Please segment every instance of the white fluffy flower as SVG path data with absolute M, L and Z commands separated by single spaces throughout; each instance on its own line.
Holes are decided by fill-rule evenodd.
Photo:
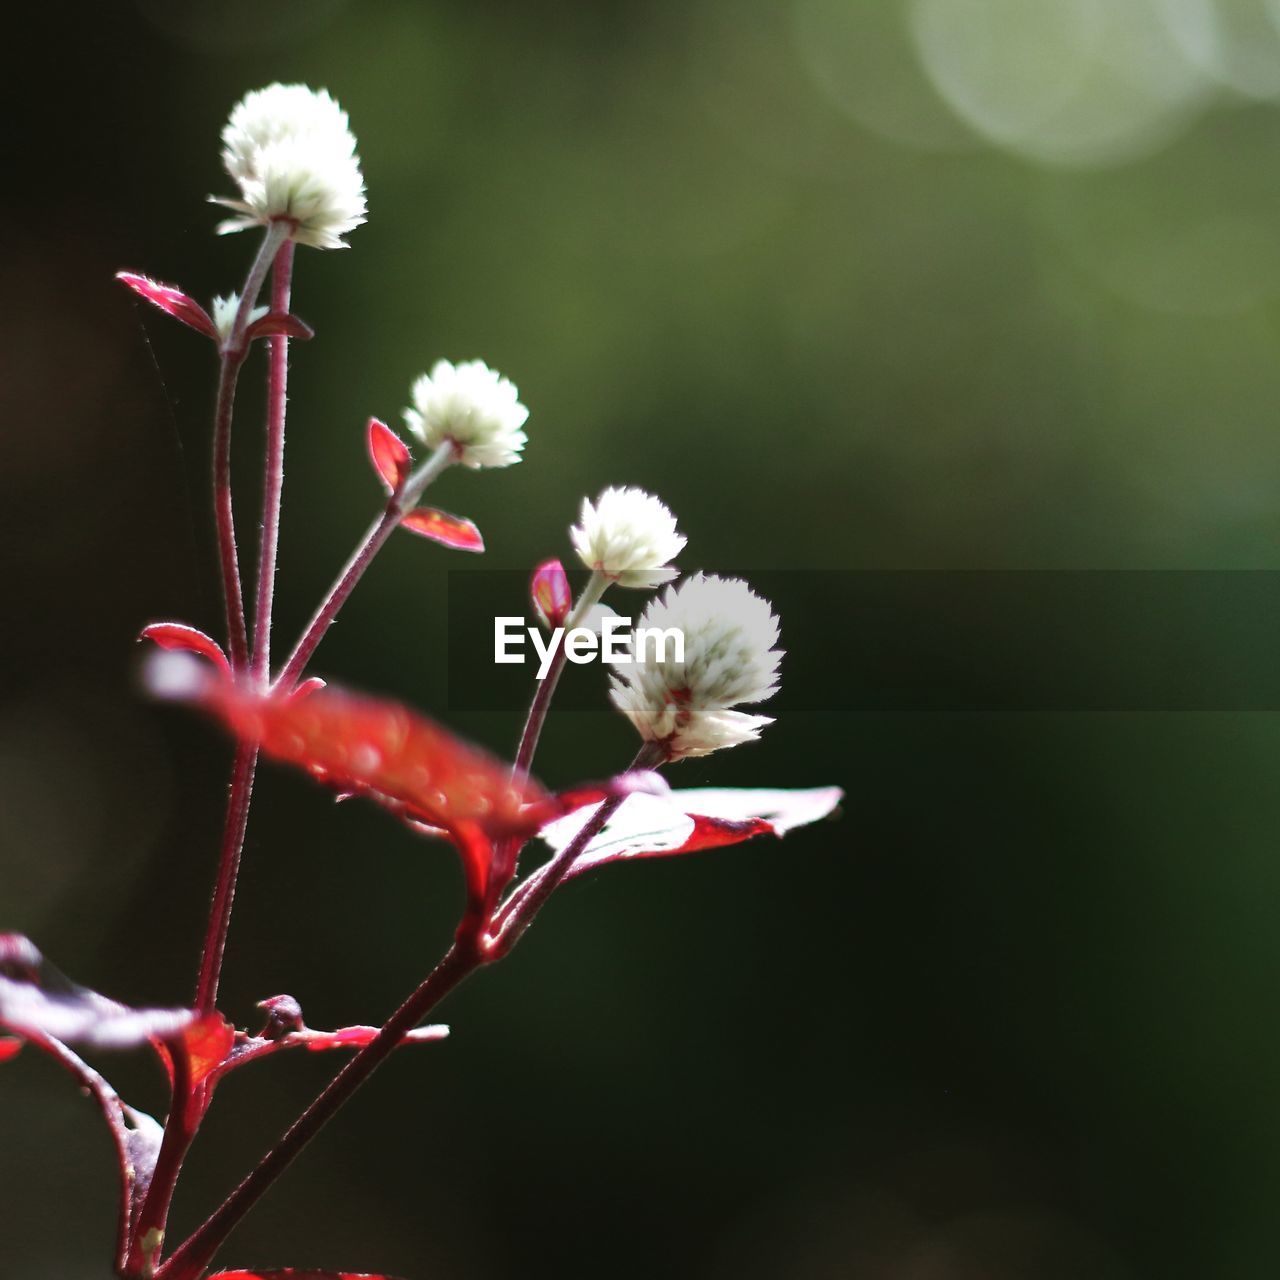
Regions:
M 222 159 L 227 172 L 240 189 L 241 199 L 212 198 L 241 215 L 220 224 L 217 231 L 224 233 L 279 220 L 292 223 L 292 239 L 321 249 L 346 247 L 341 237 L 366 220 L 365 187 L 355 140 L 348 126 L 348 116 L 326 91 L 278 83 L 246 95 L 234 109 L 222 133 Z
M 778 621 L 770 606 L 741 580 L 696 574 L 651 600 L 637 624 L 642 629 L 679 630 L 684 636 L 683 661 L 676 661 L 672 643 L 659 658 L 652 644 L 633 663 L 617 668 L 623 674 L 611 678 L 611 700 L 633 723 L 644 740 L 662 744 L 670 760 L 699 755 L 754 739 L 771 719 L 732 710 L 737 704 L 762 702 L 776 691 L 781 650 L 774 648 L 779 638 Z
M 657 497 L 633 487 L 611 487 L 604 490 L 594 504 L 588 499 L 583 500 L 579 524 L 571 527 L 570 536 L 576 552 L 587 567 L 600 572 L 620 586 L 643 589 L 655 587 L 676 577 L 678 572 L 670 563 L 686 544 L 686 538 L 678 532 L 675 517 Z
M 226 343 L 230 335 L 240 303 L 240 294 L 234 293 L 227 297 L 214 297 L 212 307 L 212 320 L 222 343 Z M 247 319 L 246 328 L 268 314 L 269 308 L 264 305 L 253 309 Z
M 527 437 L 522 428 L 530 411 L 519 401 L 517 387 L 479 359 L 455 364 L 442 359 L 413 383 L 411 390 L 413 405 L 402 412 L 407 428 L 433 449 L 448 441 L 455 446 L 458 461 L 471 468 L 502 467 L 518 462 Z

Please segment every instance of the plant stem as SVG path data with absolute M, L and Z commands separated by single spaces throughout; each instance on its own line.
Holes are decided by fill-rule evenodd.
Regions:
M 538 682 L 521 735 L 512 772 L 513 781 L 521 782 L 528 776 L 547 715 L 567 658 L 564 639 L 573 628 L 581 625 L 592 607 L 599 602 L 610 582 L 600 571 L 594 570 L 565 623 L 564 630 L 552 655 L 546 677 Z M 520 844 L 518 836 L 504 840 L 494 861 L 508 878 L 514 875 Z
M 269 225 L 246 279 L 231 330 L 223 346 L 215 421 L 215 511 L 228 626 L 228 642 L 233 673 L 239 675 L 249 668 L 247 633 L 236 548 L 230 473 L 231 422 L 236 380 L 248 352 L 243 337 L 269 267 L 277 261 L 272 300 L 287 312 L 294 246 L 286 222 L 275 222 Z M 248 817 L 257 758 L 257 749 L 239 746 L 234 757 L 221 849 L 196 986 L 195 1007 L 202 1013 L 211 1012 L 215 1006 Z M 273 485 L 272 438 L 278 437 L 274 473 L 282 480 L 286 347 L 281 351 L 278 371 L 276 343 L 288 343 L 286 338 L 273 338 L 269 406 L 271 418 L 266 469 L 268 495 L 274 486 L 273 535 L 268 539 L 264 521 L 262 560 L 266 561 L 270 542 L 270 580 L 274 579 L 275 545 L 279 514 L 279 483 Z M 262 617 L 261 601 L 264 571 L 259 567 L 259 623 Z M 265 616 L 269 635 L 270 603 Z M 278 430 L 273 430 L 278 409 Z M 263 505 L 273 505 L 267 496 Z
M 125 1276 L 151 1276 L 162 1249 L 167 1220 L 181 1167 L 199 1127 L 200 1113 L 193 1115 L 190 1110 L 193 1100 L 188 1058 L 183 1051 L 170 1053 L 173 1075 L 172 1098 L 152 1179 L 132 1229 L 132 1237 L 123 1268 Z
M 157 1273 L 157 1280 L 197 1280 L 227 1236 L 317 1133 L 379 1067 L 404 1038 L 459 983 L 487 961 L 487 957 L 473 942 L 456 941 L 431 973 L 385 1024 L 376 1037 L 353 1057 L 229 1197 L 166 1262 Z
M 305 1147 L 415 1027 L 423 1021 L 439 1002 L 473 972 L 507 955 L 517 943 L 577 857 L 627 797 L 615 797 L 605 801 L 564 850 L 544 869 L 534 890 L 520 899 L 514 894 L 507 905 L 514 908 L 496 941 L 489 941 L 489 925 L 460 936 L 429 975 L 382 1027 L 377 1036 L 356 1054 L 223 1203 L 159 1269 L 155 1280 L 198 1280 L 224 1240 Z M 664 757 L 660 747 L 646 742 L 633 761 L 631 769 L 655 766 Z
M 195 999 L 195 1008 L 204 1015 L 215 1009 L 222 964 L 229 928 L 241 855 L 246 832 L 258 752 L 256 746 L 241 744 L 237 748 L 233 764 L 223 836 L 215 885 L 203 947 Z
M 376 1037 L 356 1054 L 223 1203 L 159 1269 L 155 1280 L 198 1280 L 225 1239 L 303 1149 L 403 1041 L 408 1032 L 420 1024 L 444 997 L 475 971 L 509 954 L 579 854 L 624 801 L 626 796 L 607 799 L 564 850 L 544 870 L 533 892 L 507 903 L 514 908 L 496 942 L 488 940 L 488 927 L 459 937 L 431 973 L 383 1026 Z M 649 767 L 660 762 L 663 752 L 654 744 L 644 744 L 630 768 Z
M 213 429 L 213 478 L 215 523 L 230 659 L 233 670 L 238 672 L 247 668 L 249 659 L 246 623 L 236 544 L 231 485 L 231 433 L 234 402 L 239 373 L 247 354 L 243 337 L 269 267 L 278 249 L 288 235 L 288 225 L 274 222 L 268 228 L 248 273 L 230 333 L 221 350 Z
M 551 702 L 566 662 L 564 635 L 582 624 L 590 609 L 599 602 L 609 584 L 609 579 L 596 569 L 589 579 L 565 624 L 564 631 L 553 655 L 546 677 L 538 683 L 521 735 L 513 769 L 513 776 L 520 779 L 528 775 Z
M 269 678 L 272 618 L 283 483 L 289 338 L 282 333 L 270 337 L 265 470 L 264 475 L 262 528 L 258 570 L 252 674 L 256 686 L 265 687 Z M 295 242 L 286 240 L 276 253 L 272 275 L 271 312 L 276 315 L 288 315 L 290 305 Z
M 322 639 L 378 552 L 398 526 L 404 515 L 411 511 L 429 484 L 455 460 L 455 449 L 447 440 L 392 494 L 383 512 L 375 519 L 339 574 L 274 681 L 274 686 L 288 690 L 297 681 Z

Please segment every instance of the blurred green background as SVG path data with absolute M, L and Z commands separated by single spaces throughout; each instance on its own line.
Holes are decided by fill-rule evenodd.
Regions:
M 237 287 L 253 243 L 212 237 L 221 122 L 244 91 L 279 78 L 327 86 L 350 112 L 369 183 L 370 219 L 343 254 L 300 251 L 294 300 L 319 336 L 294 352 L 279 627 L 298 628 L 379 502 L 361 439 L 370 412 L 397 422 L 410 379 L 438 357 L 482 357 L 515 380 L 532 412 L 525 464 L 496 474 L 448 474 L 437 500 L 477 520 L 498 568 L 564 554 L 578 500 L 608 483 L 640 483 L 666 498 L 689 536 L 688 569 L 1272 569 L 1280 536 L 1280 6 L 1272 0 L 727 0 L 637 3 L 141 0 L 75 13 L 45 4 L 12 46 L 5 173 L 0 458 L 0 926 L 29 932 L 66 972 L 125 1000 L 187 1000 L 218 832 L 228 750 L 210 729 L 138 692 L 136 631 L 155 617 L 219 626 L 206 491 L 213 362 L 199 339 L 134 302 L 110 277 L 127 266 L 208 296 Z M 564 892 L 513 958 L 448 1001 L 449 1043 L 400 1055 L 312 1148 L 228 1244 L 226 1262 L 384 1270 L 414 1280 L 560 1276 L 941 1280 L 1275 1276 L 1280 1178 L 1277 720 L 1273 713 L 857 714 L 788 706 L 787 671 L 846 686 L 816 602 L 782 621 L 788 657 L 774 725 L 758 745 L 679 768 L 684 785 L 845 785 L 841 822 L 684 861 L 617 868 Z M 365 806 L 334 806 L 304 781 L 269 767 L 261 773 L 223 988 L 227 1013 L 244 1024 L 261 996 L 293 992 L 316 1027 L 381 1018 L 444 948 L 460 898 L 455 861 Z M 29 1053 L 0 1070 L 0 1221 L 6 1278 L 103 1280 L 115 1196 L 107 1137 L 64 1077 Z M 429 708 L 444 704 L 445 551 L 407 537 L 394 540 L 317 656 L 316 671 Z M 191 1229 L 329 1075 L 333 1061 L 274 1061 L 225 1085 L 181 1185 L 173 1230 Z M 630 755 L 628 726 L 604 710 L 555 716 L 537 767 L 555 785 L 598 774 Z M 239 419 L 242 536 L 252 534 L 258 409 L 251 372 Z M 159 1111 L 164 1095 L 151 1062 L 107 1064 L 126 1098 Z M 452 717 L 457 728 L 507 753 L 519 728 L 518 711 Z

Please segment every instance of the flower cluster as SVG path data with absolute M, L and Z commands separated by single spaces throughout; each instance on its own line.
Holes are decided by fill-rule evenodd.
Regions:
M 355 140 L 348 126 L 348 116 L 327 92 L 302 85 L 276 84 L 250 93 L 234 108 L 222 134 L 224 168 L 240 189 L 240 199 L 210 197 L 240 215 L 221 223 L 218 230 L 224 233 L 279 221 L 290 223 L 292 239 L 317 248 L 346 247 L 341 237 L 366 220 L 365 187 Z
M 684 636 L 683 656 L 646 654 L 611 679 L 611 700 L 631 721 L 644 740 L 660 744 L 668 760 L 706 755 L 717 749 L 756 739 L 770 718 L 732 710 L 738 705 L 762 702 L 776 691 L 781 650 L 775 649 L 779 636 L 778 620 L 767 603 L 743 581 L 696 573 L 649 602 L 638 625 L 647 629 L 676 629 Z

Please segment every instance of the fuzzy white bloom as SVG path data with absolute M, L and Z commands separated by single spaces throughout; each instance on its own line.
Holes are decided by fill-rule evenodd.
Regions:
M 458 461 L 471 468 L 504 467 L 518 462 L 527 437 L 522 428 L 530 412 L 519 400 L 516 386 L 478 359 L 455 364 L 439 359 L 429 373 L 418 377 L 411 387 L 412 406 L 402 412 L 407 428 L 432 449 L 448 441 L 455 446 Z
M 650 601 L 637 625 L 642 629 L 679 630 L 684 636 L 683 661 L 676 661 L 673 644 L 660 657 L 651 645 L 611 678 L 611 701 L 631 720 L 644 740 L 663 744 L 670 760 L 706 755 L 715 750 L 755 739 L 771 718 L 734 711 L 736 704 L 762 702 L 776 691 L 781 650 L 776 649 L 780 628 L 770 605 L 741 580 L 696 574 Z
M 670 563 L 686 544 L 686 538 L 678 532 L 675 517 L 660 499 L 635 487 L 611 487 L 604 490 L 594 504 L 589 499 L 583 499 L 579 523 L 570 529 L 571 541 L 579 557 L 588 568 L 599 571 L 622 587 L 645 589 L 655 587 L 676 578 L 678 571 Z
M 240 303 L 240 294 L 234 293 L 227 297 L 214 297 L 212 307 L 212 319 L 220 341 L 225 344 L 230 335 Z M 246 328 L 267 315 L 270 309 L 264 305 L 253 309 L 247 319 Z
M 347 114 L 326 91 L 279 83 L 248 93 L 233 110 L 222 134 L 224 168 L 240 189 L 241 199 L 210 198 L 241 215 L 218 225 L 219 234 L 280 220 L 291 222 L 293 240 L 319 248 L 346 248 L 342 236 L 367 220 L 365 190 L 355 139 L 349 128 Z

